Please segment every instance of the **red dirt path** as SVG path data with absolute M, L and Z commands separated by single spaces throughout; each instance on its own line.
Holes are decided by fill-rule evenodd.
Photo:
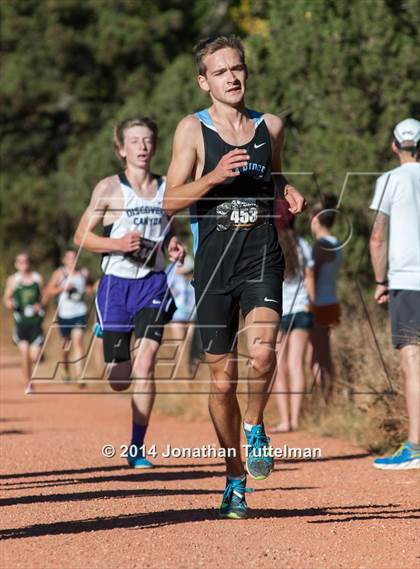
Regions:
M 128 398 L 120 396 L 98 395 L 44 395 L 24 396 L 16 357 L 3 358 L 1 380 L 1 526 L 1 566 L 5 569 L 26 568 L 55 569 L 208 568 L 323 568 L 412 568 L 418 566 L 420 557 L 418 533 L 418 471 L 385 473 L 371 468 L 372 459 L 363 450 L 339 440 L 323 439 L 302 432 L 272 438 L 275 446 L 321 447 L 321 460 L 280 462 L 268 481 L 249 483 L 256 491 L 247 498 L 254 517 L 245 521 L 218 520 L 217 511 L 224 483 L 223 465 L 220 459 L 156 459 L 157 469 L 147 472 L 129 470 L 121 458 L 105 459 L 100 452 L 105 442 L 117 446 L 126 441 L 129 428 Z M 154 416 L 148 438 L 162 448 L 166 443 L 186 447 L 217 442 L 209 421 L 189 423 L 179 419 Z

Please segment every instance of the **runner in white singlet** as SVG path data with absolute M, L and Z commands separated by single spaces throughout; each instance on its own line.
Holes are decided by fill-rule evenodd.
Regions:
M 46 288 L 45 298 L 49 300 L 58 296 L 57 320 L 62 340 L 62 361 L 64 365 L 64 381 L 70 381 L 72 377 L 71 371 L 74 370 L 77 379 L 81 380 L 84 363 L 83 337 L 86 330 L 88 307 L 86 301 L 86 294 L 90 294 L 92 290 L 89 280 L 88 269 L 76 266 L 77 256 L 75 250 L 67 249 L 62 258 L 63 265 L 54 271 Z
M 151 162 L 156 149 L 157 137 L 157 124 L 148 117 L 126 119 L 117 125 L 114 135 L 114 147 L 117 155 L 124 165 L 124 172 L 102 179 L 95 188 L 89 205 L 82 217 L 75 235 L 75 243 L 87 250 L 103 255 L 102 266 L 103 274 L 97 290 L 96 305 L 98 321 L 103 334 L 103 348 L 106 367 L 106 376 L 115 391 L 127 390 L 133 378 L 134 389 L 132 397 L 132 434 L 128 464 L 134 468 L 149 468 L 153 466 L 147 457 L 144 441 L 155 398 L 154 365 L 156 356 L 163 334 L 164 325 L 169 321 L 175 308 L 168 286 L 164 265 L 163 245 L 167 245 L 169 257 L 172 262 L 183 261 L 185 248 L 176 237 L 169 234 L 168 218 L 163 208 L 164 177 L 151 173 Z M 101 221 L 103 225 L 103 236 L 97 235 L 93 230 Z M 134 333 L 136 341 L 134 351 L 130 347 L 131 338 Z

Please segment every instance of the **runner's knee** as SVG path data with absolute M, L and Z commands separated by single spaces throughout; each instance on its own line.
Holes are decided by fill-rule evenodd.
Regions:
M 136 382 L 136 386 L 142 384 L 145 388 L 147 383 L 151 381 L 154 365 L 154 354 L 147 352 L 136 357 L 133 363 L 132 370 L 132 375 Z
M 134 378 L 141 380 L 147 379 L 150 375 L 152 371 L 153 367 L 153 358 L 146 356 L 145 357 L 139 358 L 134 361 L 132 369 Z
M 218 378 L 213 375 L 211 393 L 217 397 L 217 398 L 221 398 L 230 397 L 236 392 L 236 382 L 232 380 L 227 379 L 225 374 L 223 374 L 222 377 Z
M 262 375 L 268 373 L 273 367 L 275 360 L 275 352 L 272 350 L 259 348 L 255 348 L 250 350 L 250 362 L 253 368 Z

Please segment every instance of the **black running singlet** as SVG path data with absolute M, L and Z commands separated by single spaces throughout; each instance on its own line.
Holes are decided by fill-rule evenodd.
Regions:
M 245 148 L 250 158 L 245 167 L 240 168 L 241 174 L 214 187 L 189 209 L 194 242 L 195 263 L 194 278 L 194 286 L 200 291 L 206 291 L 210 293 L 226 293 L 249 281 L 262 281 L 265 275 L 278 275 L 281 280 L 283 269 L 283 258 L 273 221 L 273 213 L 275 192 L 271 174 L 272 149 L 270 135 L 261 113 L 248 109 L 248 113 L 255 120 L 255 132 L 253 138 L 247 144 L 234 146 L 227 143 L 220 137 L 207 109 L 195 114 L 201 123 L 204 142 L 205 159 L 203 176 L 215 168 L 223 155 L 236 148 Z

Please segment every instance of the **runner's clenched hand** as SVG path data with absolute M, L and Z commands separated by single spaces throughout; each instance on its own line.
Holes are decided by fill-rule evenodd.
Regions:
M 298 214 L 303 212 L 307 207 L 307 203 L 305 199 L 296 188 L 288 184 L 287 184 L 284 190 L 284 196 L 289 205 L 289 211 L 294 214 Z
M 141 234 L 137 231 L 131 231 L 124 236 L 118 239 L 118 250 L 128 253 L 133 252 L 139 249 L 141 242 Z
M 174 235 L 170 240 L 168 246 L 168 250 L 169 258 L 171 262 L 178 262 L 182 264 L 184 263 L 184 259 L 186 254 L 186 249 L 182 242 Z
M 211 180 L 214 185 L 220 184 L 231 178 L 239 176 L 240 172 L 238 169 L 246 165 L 250 157 L 245 149 L 233 149 L 233 150 L 224 155 L 220 160 L 217 165 L 211 173 Z

